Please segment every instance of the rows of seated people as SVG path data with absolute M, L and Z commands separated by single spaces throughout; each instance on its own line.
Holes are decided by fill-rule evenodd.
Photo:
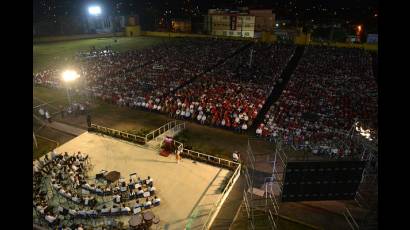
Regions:
M 62 192 L 63 195 L 73 197 L 79 199 L 78 194 L 74 192 L 74 188 L 79 186 L 80 181 L 85 179 L 84 176 L 87 170 L 88 156 L 83 154 L 80 152 L 70 156 L 67 152 L 64 154 L 58 154 L 54 151 L 49 155 L 45 155 L 44 159 L 33 162 L 33 192 L 34 190 L 33 204 L 39 212 L 48 222 L 53 223 L 55 219 L 50 210 L 44 213 L 48 206 L 48 200 L 47 196 L 48 190 L 48 186 L 45 186 L 46 190 L 40 186 L 50 174 L 50 179 L 53 186 L 57 185 L 56 181 L 73 188 L 72 191 Z
M 122 105 L 132 106 L 143 103 L 149 108 L 154 106 L 160 104 L 162 96 L 167 94 L 190 80 L 210 66 L 214 65 L 220 60 L 231 54 L 245 43 L 237 41 L 214 40 L 200 39 L 194 39 L 186 40 L 176 41 L 176 42 L 164 49 L 157 52 L 161 54 L 161 59 L 155 60 L 154 62 L 137 69 L 132 70 L 119 75 L 113 75 L 107 78 L 97 77 L 88 85 L 92 85 L 92 91 L 94 95 L 108 101 Z
M 165 50 L 167 49 L 165 44 L 157 44 L 157 45 L 147 48 L 139 50 L 132 50 L 120 53 L 115 53 L 115 55 L 98 55 L 92 58 L 82 59 L 76 59 L 76 64 L 79 68 L 79 74 L 86 78 L 88 84 L 91 84 L 94 78 L 99 77 L 104 77 L 119 73 L 123 73 L 127 70 L 143 65 L 153 60 L 157 60 L 161 58 L 161 50 Z M 34 84 L 53 87 L 63 87 L 63 83 L 61 80 L 62 69 L 56 68 L 46 68 L 46 69 L 33 75 Z
M 155 106 L 173 117 L 193 120 L 203 124 L 211 125 L 245 131 L 252 123 L 261 109 L 279 77 L 283 67 L 285 66 L 294 51 L 294 47 L 287 47 L 276 45 L 257 44 L 247 48 L 212 71 L 200 77 L 193 82 L 180 89 L 173 94 L 165 97 L 164 103 L 159 103 Z M 249 68 L 250 52 L 253 52 L 252 57 L 254 64 Z M 266 64 L 258 65 L 261 60 Z M 272 69 L 264 69 L 269 67 L 270 65 Z
M 138 100 L 153 101 L 158 100 L 157 97 L 169 92 L 184 83 L 190 80 L 197 74 L 227 57 L 241 47 L 245 43 L 238 41 L 232 41 L 208 39 L 178 39 L 171 42 L 144 49 L 125 52 L 117 55 L 107 56 L 100 56 L 95 58 L 83 60 L 79 64 L 81 68 L 80 74 L 86 78 L 86 83 L 87 91 L 92 92 L 92 95 L 114 103 L 130 105 Z M 39 84 L 58 87 L 63 85 L 60 79 L 61 70 L 46 70 L 34 75 L 34 83 Z
M 128 184 L 122 177 L 117 183 L 108 184 L 104 186 L 92 184 L 85 182 L 82 184 L 81 188 L 86 190 L 93 194 L 101 196 L 108 196 L 112 195 L 115 203 L 116 202 L 118 203 L 123 201 L 130 200 L 138 198 L 144 198 L 149 197 L 154 195 L 156 191 L 152 178 L 149 175 L 148 178 L 144 180 L 142 180 L 138 177 L 137 181 L 130 177 Z
M 119 55 L 91 59 L 85 65 L 83 73 L 87 80 L 87 86 L 94 96 L 116 104 L 152 110 L 170 114 L 172 117 L 192 119 L 202 124 L 214 125 L 239 130 L 245 130 L 251 125 L 264 103 L 294 51 L 295 46 L 255 44 L 236 55 L 213 71 L 200 77 L 193 82 L 175 92 L 172 92 L 178 87 L 187 83 L 202 71 L 227 57 L 245 44 L 239 41 L 214 40 L 210 39 L 185 39 L 166 45 L 159 45 L 146 51 L 134 51 Z M 154 59 L 158 56 L 162 57 L 153 62 L 135 69 L 128 69 L 129 60 L 141 64 L 141 60 Z M 250 58 L 254 64 L 249 65 Z M 138 56 L 142 58 L 128 58 Z
M 119 53 L 113 50 L 111 46 L 107 46 L 101 49 L 97 49 L 94 47 L 91 48 L 90 51 L 80 51 L 76 53 L 75 58 L 78 59 L 87 59 L 99 57 L 109 56 L 113 56 L 119 54 Z
M 153 179 L 149 177 L 143 180 L 130 178 L 129 184 L 122 179 L 116 183 L 112 183 L 103 189 L 99 186 L 91 185 L 87 182 L 88 156 L 80 152 L 70 156 L 67 152 L 63 154 L 59 154 L 53 151 L 50 156 L 45 155 L 44 160 L 36 160 L 33 164 L 33 189 L 34 193 L 33 198 L 33 206 L 37 212 L 39 217 L 45 220 L 51 226 L 55 226 L 62 219 L 66 217 L 70 220 L 78 218 L 96 218 L 102 216 L 111 216 L 135 214 L 160 204 L 160 199 L 155 194 L 156 190 L 153 184 Z M 47 175 L 50 177 L 51 187 L 56 195 L 60 203 L 56 209 L 50 204 L 54 203 L 47 197 L 48 191 L 48 186 L 41 188 L 42 181 L 46 181 Z M 101 196 L 111 196 L 113 205 L 111 207 L 98 205 L 97 199 L 89 193 Z M 62 199 L 69 201 L 70 207 L 64 207 L 60 200 L 60 195 Z M 89 192 L 84 195 L 83 188 Z M 134 198 L 136 204 L 130 205 Z
M 314 152 L 321 152 L 324 148 L 330 154 L 342 156 L 356 153 L 357 146 L 348 137 L 349 132 L 356 121 L 360 121 L 361 126 L 374 131 L 373 136 L 377 135 L 377 86 L 373 76 L 371 58 L 370 54 L 361 49 L 322 47 L 308 47 L 301 59 L 289 82 L 278 100 L 268 111 L 263 122 L 256 131 L 257 135 L 268 136 L 279 138 L 285 142 L 297 146 L 305 145 L 313 146 Z

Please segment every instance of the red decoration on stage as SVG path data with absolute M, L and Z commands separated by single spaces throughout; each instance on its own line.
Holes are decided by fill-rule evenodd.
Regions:
M 162 151 L 160 153 L 161 156 L 167 157 L 171 154 L 174 153 L 175 149 L 175 144 L 174 146 L 173 138 L 168 136 L 166 136 L 163 143 L 162 144 Z

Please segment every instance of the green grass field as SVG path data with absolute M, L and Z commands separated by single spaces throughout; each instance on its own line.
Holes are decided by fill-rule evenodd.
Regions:
M 61 66 L 70 64 L 70 59 L 79 51 L 86 51 L 90 49 L 90 47 L 94 46 L 98 49 L 110 45 L 115 51 L 124 51 L 134 49 L 139 49 L 168 41 L 168 38 L 158 37 L 115 37 L 117 38 L 105 38 L 86 39 L 69 41 L 45 43 L 37 44 L 33 45 L 33 72 L 35 73 L 40 71 L 49 66 Z M 114 39 L 118 40 L 114 43 Z

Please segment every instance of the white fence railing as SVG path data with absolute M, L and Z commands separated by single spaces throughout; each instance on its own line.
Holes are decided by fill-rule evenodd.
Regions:
M 353 230 L 359 230 L 359 226 L 348 208 L 346 208 L 344 213 L 343 214 L 347 222 L 351 228 Z
M 225 200 L 229 194 L 233 187 L 233 186 L 238 179 L 240 175 L 241 165 L 237 163 L 237 167 L 234 172 L 221 194 L 222 194 L 218 200 L 219 201 L 215 202 L 211 210 L 210 210 L 206 220 L 202 228 L 204 230 L 210 229 L 210 228 Z
M 162 126 L 152 131 L 145 135 L 145 141 L 146 143 L 151 140 L 152 140 L 169 130 L 176 131 L 179 129 L 185 129 L 185 122 L 178 124 L 177 122 L 179 121 L 175 120 L 170 122 L 169 122 Z
M 227 167 L 231 169 L 234 169 L 241 164 L 228 160 L 210 155 L 195 151 L 183 148 L 182 156 L 195 159 L 199 161 L 202 161 L 220 166 L 223 166 Z
M 140 136 L 133 134 L 128 133 L 114 129 L 109 128 L 101 126 L 95 124 L 91 124 L 91 128 L 98 132 L 109 135 L 114 137 L 118 137 L 124 139 L 134 141 L 136 142 L 145 144 L 145 137 Z

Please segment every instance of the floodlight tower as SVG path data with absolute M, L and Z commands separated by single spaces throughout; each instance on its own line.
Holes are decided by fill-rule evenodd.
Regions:
M 102 13 L 102 10 L 100 6 L 96 5 L 92 5 L 88 7 L 88 13 L 89 17 L 87 17 L 88 19 L 88 24 L 89 28 L 91 25 L 91 29 L 98 29 L 99 27 L 99 21 L 97 21 L 101 18 L 99 17 Z
M 66 82 L 67 96 L 70 107 L 71 105 L 71 96 L 70 98 L 68 83 L 71 82 L 72 82 L 79 78 L 80 76 L 76 71 L 72 70 L 67 70 L 62 73 L 62 75 L 63 81 Z

